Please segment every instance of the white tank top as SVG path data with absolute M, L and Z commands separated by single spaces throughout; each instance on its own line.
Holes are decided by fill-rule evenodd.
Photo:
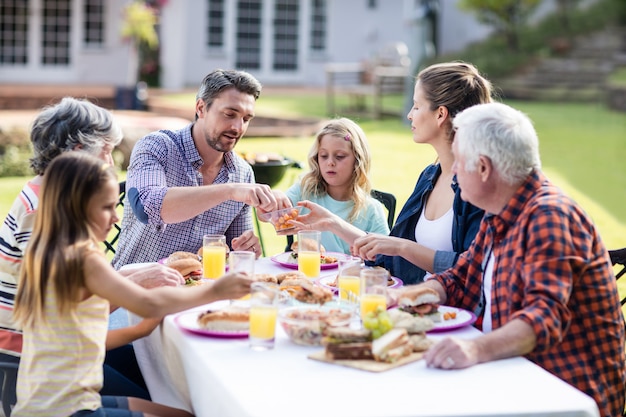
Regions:
M 452 206 L 444 215 L 434 220 L 430 220 L 425 217 L 424 210 L 421 213 L 415 228 L 415 233 L 416 241 L 420 244 L 434 250 L 445 251 L 453 251 L 452 238 L 453 212 Z M 428 271 L 423 279 L 428 279 L 432 274 Z

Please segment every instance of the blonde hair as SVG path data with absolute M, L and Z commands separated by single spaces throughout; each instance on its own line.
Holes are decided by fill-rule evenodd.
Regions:
M 366 207 L 366 203 L 371 191 L 371 184 L 369 178 L 369 174 L 371 162 L 371 154 L 365 133 L 359 125 L 347 118 L 340 118 L 329 121 L 317 134 L 316 139 L 308 154 L 308 162 L 310 170 L 301 180 L 302 198 L 306 199 L 312 196 L 318 197 L 327 194 L 327 184 L 321 173 L 318 157 L 321 140 L 324 136 L 329 135 L 341 138 L 349 142 L 355 159 L 355 163 L 351 186 L 351 194 L 354 206 L 348 217 L 348 221 L 352 222 L 356 219 L 360 211 Z
M 32 235 L 26 250 L 21 270 L 15 303 L 14 316 L 15 321 L 24 328 L 45 320 L 44 312 L 48 287 L 52 288 L 58 302 L 59 313 L 63 315 L 70 313 L 79 301 L 80 291 L 84 284 L 83 266 L 85 257 L 91 252 L 100 252 L 99 244 L 89 225 L 87 208 L 90 201 L 106 182 L 117 179 L 113 167 L 87 153 L 78 151 L 62 154 L 52 161 L 46 171 Z

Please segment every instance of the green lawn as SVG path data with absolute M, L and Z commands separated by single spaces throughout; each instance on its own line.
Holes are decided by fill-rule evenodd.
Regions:
M 626 114 L 613 112 L 600 104 L 510 102 L 511 105 L 527 113 L 533 120 L 539 135 L 544 169 L 548 176 L 579 202 L 594 219 L 608 248 L 626 247 L 626 164 L 622 158 L 626 153 Z M 407 199 L 421 170 L 435 159 L 435 153 L 430 147 L 413 143 L 410 130 L 404 118 L 374 121 L 365 117 L 354 116 L 368 135 L 373 154 L 372 182 L 375 188 L 395 194 L 398 200 L 398 212 Z M 298 115 L 324 117 L 325 99 L 323 92 L 309 94 L 305 97 L 299 94 L 268 90 L 257 102 L 257 114 L 290 117 Z M 314 137 L 284 138 L 257 138 L 245 137 L 238 145 L 238 150 L 255 152 L 270 151 L 280 153 L 306 164 L 306 155 Z M 26 178 L 0 178 L 3 193 L 0 197 L 0 214 L 4 215 Z M 285 237 L 276 236 L 270 224 L 262 224 L 261 228 L 268 256 L 284 250 Z M 302 174 L 302 170 L 291 168 L 276 188 L 285 190 Z M 172 98 L 184 105 L 193 106 L 194 94 L 180 94 Z M 403 103 L 401 96 L 387 99 L 387 105 L 401 110 Z M 339 100 L 339 108 L 348 102 Z

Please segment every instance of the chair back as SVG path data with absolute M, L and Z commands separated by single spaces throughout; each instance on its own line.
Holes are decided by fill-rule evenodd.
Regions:
M 619 280 L 626 272 L 626 248 L 623 248 L 615 250 L 609 250 L 609 254 L 613 265 L 617 265 L 623 267 L 615 276 L 616 280 Z M 626 304 L 626 295 L 621 298 L 621 305 Z
M 108 239 L 103 242 L 105 246 L 105 254 L 109 252 L 115 253 L 116 251 L 115 246 L 120 236 L 121 232 L 121 224 L 117 223 L 113 225 L 114 228 L 112 232 L 113 234 L 110 239 Z M 126 193 L 126 185 L 124 180 L 119 183 L 120 193 L 119 199 L 116 205 L 116 208 L 124 206 L 124 201 Z
M 394 220 L 395 219 L 396 203 L 397 202 L 396 198 L 393 194 L 376 190 L 371 190 L 371 196 L 375 199 L 381 202 L 387 210 L 388 214 L 387 219 L 390 231 L 393 226 Z M 291 251 L 291 246 L 294 240 L 293 235 L 287 235 L 287 245 L 285 251 Z
M 19 361 L 15 362 L 7 361 L 0 361 L 0 372 L 3 376 L 2 381 L 2 390 L 0 395 L 0 399 L 5 417 L 11 417 L 12 406 L 16 404 L 16 390 L 17 374 L 19 365 Z

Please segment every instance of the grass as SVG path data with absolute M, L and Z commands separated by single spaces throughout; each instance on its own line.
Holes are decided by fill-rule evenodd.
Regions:
M 600 104 L 508 102 L 531 117 L 539 135 L 544 170 L 550 178 L 581 204 L 594 220 L 608 248 L 626 247 L 626 165 L 623 160 L 626 150 L 626 114 L 613 112 Z M 410 194 L 421 170 L 436 159 L 436 155 L 432 147 L 414 144 L 406 119 L 392 118 L 376 121 L 363 116 L 348 116 L 359 122 L 367 134 L 373 154 L 372 183 L 375 188 L 392 193 L 398 198 L 398 212 Z M 313 92 L 304 97 L 300 94 L 268 89 L 257 102 L 257 114 L 264 115 L 304 116 L 324 118 L 325 98 L 323 92 Z M 244 137 L 236 148 L 241 152 L 277 152 L 290 157 L 306 165 L 306 156 L 314 137 L 280 138 L 260 138 Z M 4 217 L 27 177 L 1 178 L 0 214 Z M 261 229 L 267 256 L 281 252 L 285 245 L 285 237 L 275 235 L 272 225 L 261 223 Z M 286 190 L 304 171 L 291 167 L 276 188 Z M 171 98 L 185 105 L 193 105 L 193 94 L 179 94 Z M 402 96 L 387 98 L 387 106 L 403 109 Z M 348 104 L 345 99 L 338 102 L 339 109 Z

